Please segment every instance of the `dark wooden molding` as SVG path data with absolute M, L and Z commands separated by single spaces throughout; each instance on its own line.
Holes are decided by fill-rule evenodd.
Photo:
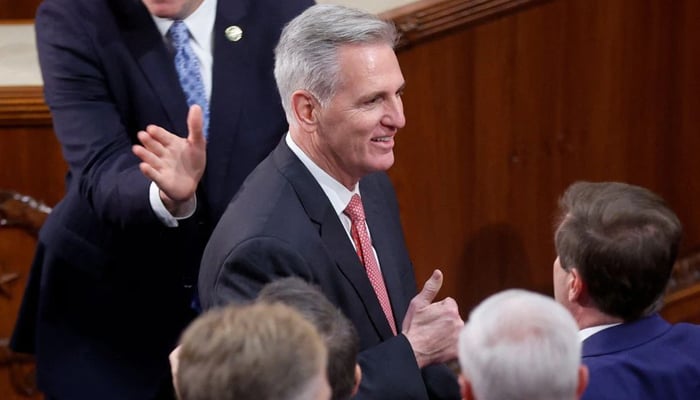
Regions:
M 34 24 L 34 19 L 30 18 L 3 18 L 5 19 L 0 19 L 0 25 L 8 25 L 27 24 Z
M 455 28 L 477 24 L 493 18 L 516 12 L 524 8 L 550 0 L 422 0 L 381 13 L 381 17 L 394 22 L 401 35 L 399 47 L 412 45 L 416 42 L 448 31 Z
M 0 88 L 0 126 L 51 126 L 51 118 L 49 110 L 44 101 L 42 86 L 5 86 Z
M 700 249 L 696 249 L 678 260 L 674 266 L 671 278 L 667 287 L 667 295 L 673 299 L 675 298 L 677 293 L 689 288 L 695 286 L 695 291 L 700 291 Z

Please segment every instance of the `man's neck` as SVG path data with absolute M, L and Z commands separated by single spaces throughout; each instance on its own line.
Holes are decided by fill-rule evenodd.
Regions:
M 298 149 L 302 151 L 311 162 L 334 180 L 350 191 L 354 191 L 356 188 L 359 180 L 344 173 L 322 152 L 317 150 L 311 142 L 302 138 L 290 127 L 290 140 L 296 145 Z
M 572 313 L 580 329 L 583 329 L 598 326 L 625 322 L 621 318 L 608 315 L 595 308 L 591 307 L 578 306 Z

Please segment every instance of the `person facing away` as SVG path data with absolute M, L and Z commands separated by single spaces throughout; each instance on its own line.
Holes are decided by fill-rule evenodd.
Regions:
M 51 399 L 173 399 L 167 357 L 182 330 L 195 314 L 191 308 L 197 271 L 206 240 L 223 210 L 246 176 L 278 142 L 288 127 L 273 78 L 273 50 L 283 25 L 309 5 L 312 0 L 156 0 L 45 0 L 38 8 L 35 25 L 46 102 L 50 108 L 55 132 L 69 168 L 64 198 L 53 209 L 41 231 L 27 287 L 11 344 L 14 351 L 36 353 L 38 387 Z
M 297 277 L 288 277 L 273 281 L 265 285 L 257 296 L 256 302 L 271 303 L 278 302 L 292 307 L 313 324 L 324 341 L 328 352 L 328 368 L 327 373 L 333 400 L 348 400 L 357 392 L 361 378 L 361 370 L 357 362 L 357 355 L 359 351 L 359 339 L 353 325 L 326 297 L 318 288 Z
M 580 398 L 588 380 L 587 368 L 581 364 L 581 346 L 576 323 L 566 309 L 551 298 L 522 289 L 510 289 L 489 296 L 472 310 L 459 338 L 460 385 L 463 400 L 574 400 Z
M 288 277 L 273 281 L 264 286 L 255 301 L 259 303 L 270 304 L 280 303 L 292 307 L 313 325 L 323 340 L 328 353 L 327 376 L 332 392 L 331 400 L 348 400 L 356 393 L 361 377 L 361 371 L 357 361 L 357 356 L 359 349 L 359 339 L 352 324 L 323 294 L 318 288 L 296 277 Z M 181 347 L 179 345 L 170 355 L 172 374 L 174 378 L 174 387 L 179 387 L 177 380 Z
M 297 276 L 316 285 L 353 323 L 359 335 L 362 377 L 356 398 L 395 399 L 460 398 L 456 377 L 443 363 L 456 358 L 456 340 L 462 323 L 456 302 L 450 298 L 434 302 L 443 280 L 442 272 L 436 270 L 418 295 L 413 268 L 405 246 L 395 193 L 385 171 L 394 163 L 393 149 L 398 131 L 405 123 L 401 98 L 405 84 L 394 50 L 396 31 L 393 25 L 365 12 L 337 5 L 314 5 L 291 21 L 284 29 L 275 51 L 275 75 L 290 128 L 287 136 L 251 174 L 222 217 L 205 249 L 200 270 L 199 293 L 204 309 L 252 299 L 266 283 L 285 276 Z
M 616 182 L 576 182 L 565 191 L 559 202 L 559 222 L 555 233 L 556 257 L 553 266 L 554 297 L 569 310 L 577 322 L 583 344 L 583 361 L 590 371 L 590 383 L 582 399 L 689 400 L 700 397 L 700 326 L 683 323 L 672 325 L 656 313 L 675 262 L 682 231 L 681 224 L 677 216 L 659 196 L 642 187 Z
M 197 318 L 184 332 L 180 342 L 177 388 L 178 397 L 182 400 L 330 400 L 331 392 L 326 375 L 327 351 L 322 338 L 311 323 L 293 308 L 282 304 L 233 305 L 208 311 Z

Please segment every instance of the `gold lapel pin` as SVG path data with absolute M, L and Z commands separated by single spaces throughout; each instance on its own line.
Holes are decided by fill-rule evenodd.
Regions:
M 226 28 L 225 33 L 226 38 L 230 41 L 235 42 L 239 41 L 242 37 L 243 33 L 242 29 L 239 26 L 233 25 Z

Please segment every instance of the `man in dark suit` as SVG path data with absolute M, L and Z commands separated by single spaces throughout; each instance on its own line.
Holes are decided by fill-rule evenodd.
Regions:
M 319 286 L 326 295 L 354 324 L 360 337 L 362 380 L 357 398 L 396 399 L 460 398 L 456 377 L 441 363 L 456 358 L 456 340 L 463 322 L 453 299 L 432 303 L 442 283 L 442 272 L 436 271 L 417 296 L 413 268 L 404 243 L 395 193 L 385 171 L 392 165 L 395 134 L 405 123 L 402 102 L 404 81 L 393 47 L 397 38 L 394 26 L 366 13 L 338 6 L 317 5 L 304 12 L 285 28 L 275 52 L 275 75 L 290 127 L 289 134 L 251 174 L 226 211 L 205 250 L 200 271 L 200 297 L 205 308 L 253 298 L 264 284 L 282 276 L 298 276 Z
M 38 385 L 51 398 L 80 399 L 137 399 L 172 398 L 167 357 L 183 327 L 192 319 L 191 299 L 201 255 L 211 230 L 245 177 L 277 144 L 287 127 L 273 77 L 273 50 L 283 25 L 313 2 L 304 0 L 278 2 L 270 0 L 46 0 L 39 8 L 36 19 L 37 43 L 46 97 L 69 170 L 66 181 L 66 196 L 54 209 L 42 229 L 33 268 L 12 342 L 15 351 L 36 352 Z M 167 29 L 181 19 L 188 29 L 184 36 L 194 53 L 206 99 L 205 123 L 200 109 L 194 106 L 187 127 L 188 104 L 173 61 L 175 52 Z
M 671 325 L 655 312 L 663 295 L 675 261 L 682 230 L 678 218 L 662 199 L 644 188 L 615 182 L 600 183 L 578 182 L 569 187 L 560 200 L 560 222 L 554 237 L 558 256 L 553 267 L 555 298 L 572 313 L 581 331 L 583 362 L 590 371 L 590 383 L 582 398 L 587 399 L 685 400 L 696 399 L 700 393 L 700 326 L 683 323 Z

